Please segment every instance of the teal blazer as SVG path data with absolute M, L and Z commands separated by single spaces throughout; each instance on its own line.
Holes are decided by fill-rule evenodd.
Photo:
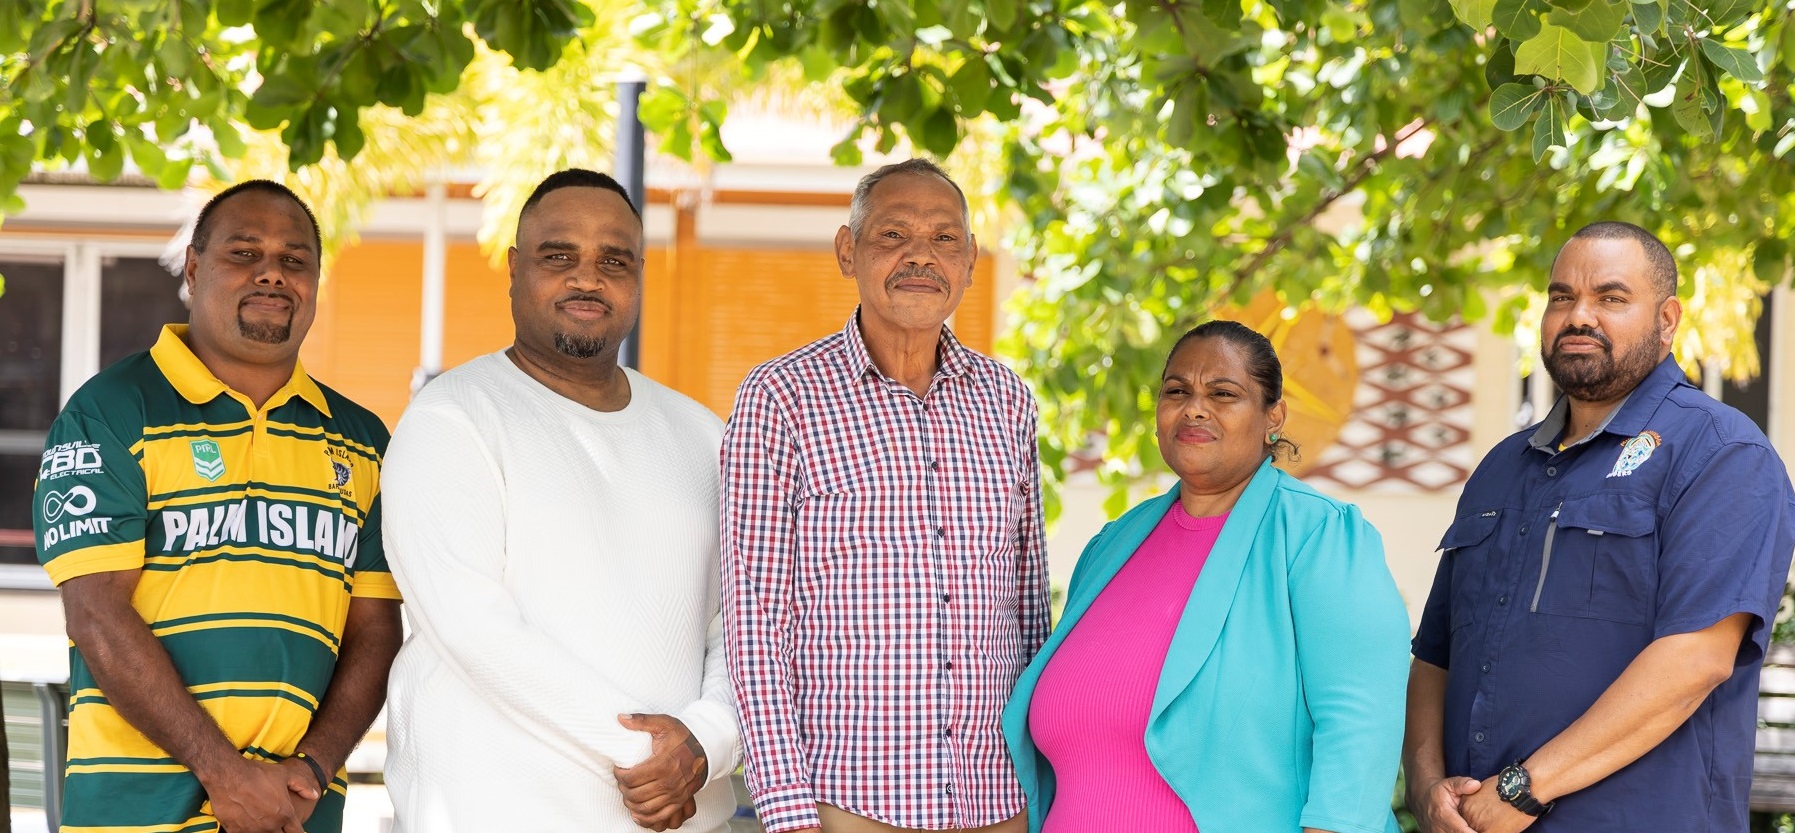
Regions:
M 1190 595 L 1165 659 L 1144 740 L 1150 760 L 1185 804 L 1202 833 L 1296 833 L 1302 826 L 1347 833 L 1396 833 L 1399 829 L 1390 809 L 1403 734 L 1409 629 L 1406 611 L 1386 564 L 1379 535 L 1354 506 L 1324 496 L 1267 463 L 1259 469 L 1229 515 Z M 1055 773 L 1031 740 L 1027 712 L 1040 675 L 1065 637 L 1178 498 L 1178 488 L 1141 504 L 1107 526 L 1087 545 L 1074 571 L 1063 617 L 1042 649 L 1021 675 L 1003 716 L 1003 731 L 1028 803 L 1031 833 L 1039 833 L 1055 795 Z M 1127 829 L 1127 819 L 1117 818 L 1116 830 Z

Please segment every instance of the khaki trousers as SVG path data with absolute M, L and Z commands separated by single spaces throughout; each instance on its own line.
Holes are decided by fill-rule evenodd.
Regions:
M 912 829 L 892 826 L 848 812 L 832 805 L 818 803 L 817 808 L 823 833 L 906 833 Z M 1027 816 L 1025 811 L 1012 818 L 992 825 L 974 828 L 956 828 L 965 833 L 1028 833 Z

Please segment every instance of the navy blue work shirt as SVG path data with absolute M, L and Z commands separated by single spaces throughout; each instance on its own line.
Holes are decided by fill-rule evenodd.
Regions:
M 1754 617 L 1735 661 L 1735 670 L 1668 739 L 1636 761 L 1586 789 L 1565 796 L 1529 830 L 1543 833 L 1658 830 L 1696 833 L 1744 832 L 1755 741 L 1757 677 L 1795 547 L 1795 499 L 1785 467 L 1760 430 L 1743 415 L 1691 386 L 1675 362 L 1667 359 L 1585 440 L 1558 451 L 1569 409 L 1563 398 L 1541 424 L 1503 440 L 1485 457 L 1463 491 L 1413 647 L 1415 658 L 1449 670 L 1444 723 L 1445 773 L 1484 779 L 1539 749 L 1584 714 L 1647 645 L 1660 637 L 1702 630 L 1737 612 Z

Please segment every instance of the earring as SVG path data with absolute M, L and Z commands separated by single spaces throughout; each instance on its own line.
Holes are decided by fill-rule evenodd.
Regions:
M 1276 444 L 1279 439 L 1279 434 L 1276 432 L 1271 432 L 1268 436 L 1267 444 Z

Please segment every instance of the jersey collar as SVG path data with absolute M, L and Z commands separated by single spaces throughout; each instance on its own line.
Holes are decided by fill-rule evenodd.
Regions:
M 204 404 L 227 392 L 240 399 L 245 398 L 216 377 L 192 351 L 187 342 L 189 327 L 184 324 L 169 324 L 164 326 L 156 343 L 150 350 L 151 358 L 176 390 L 190 402 L 196 405 Z M 264 410 L 270 410 L 296 396 L 309 403 L 326 417 L 331 417 L 330 408 L 321 388 L 305 372 L 301 363 L 296 360 L 291 378 L 264 404 Z

